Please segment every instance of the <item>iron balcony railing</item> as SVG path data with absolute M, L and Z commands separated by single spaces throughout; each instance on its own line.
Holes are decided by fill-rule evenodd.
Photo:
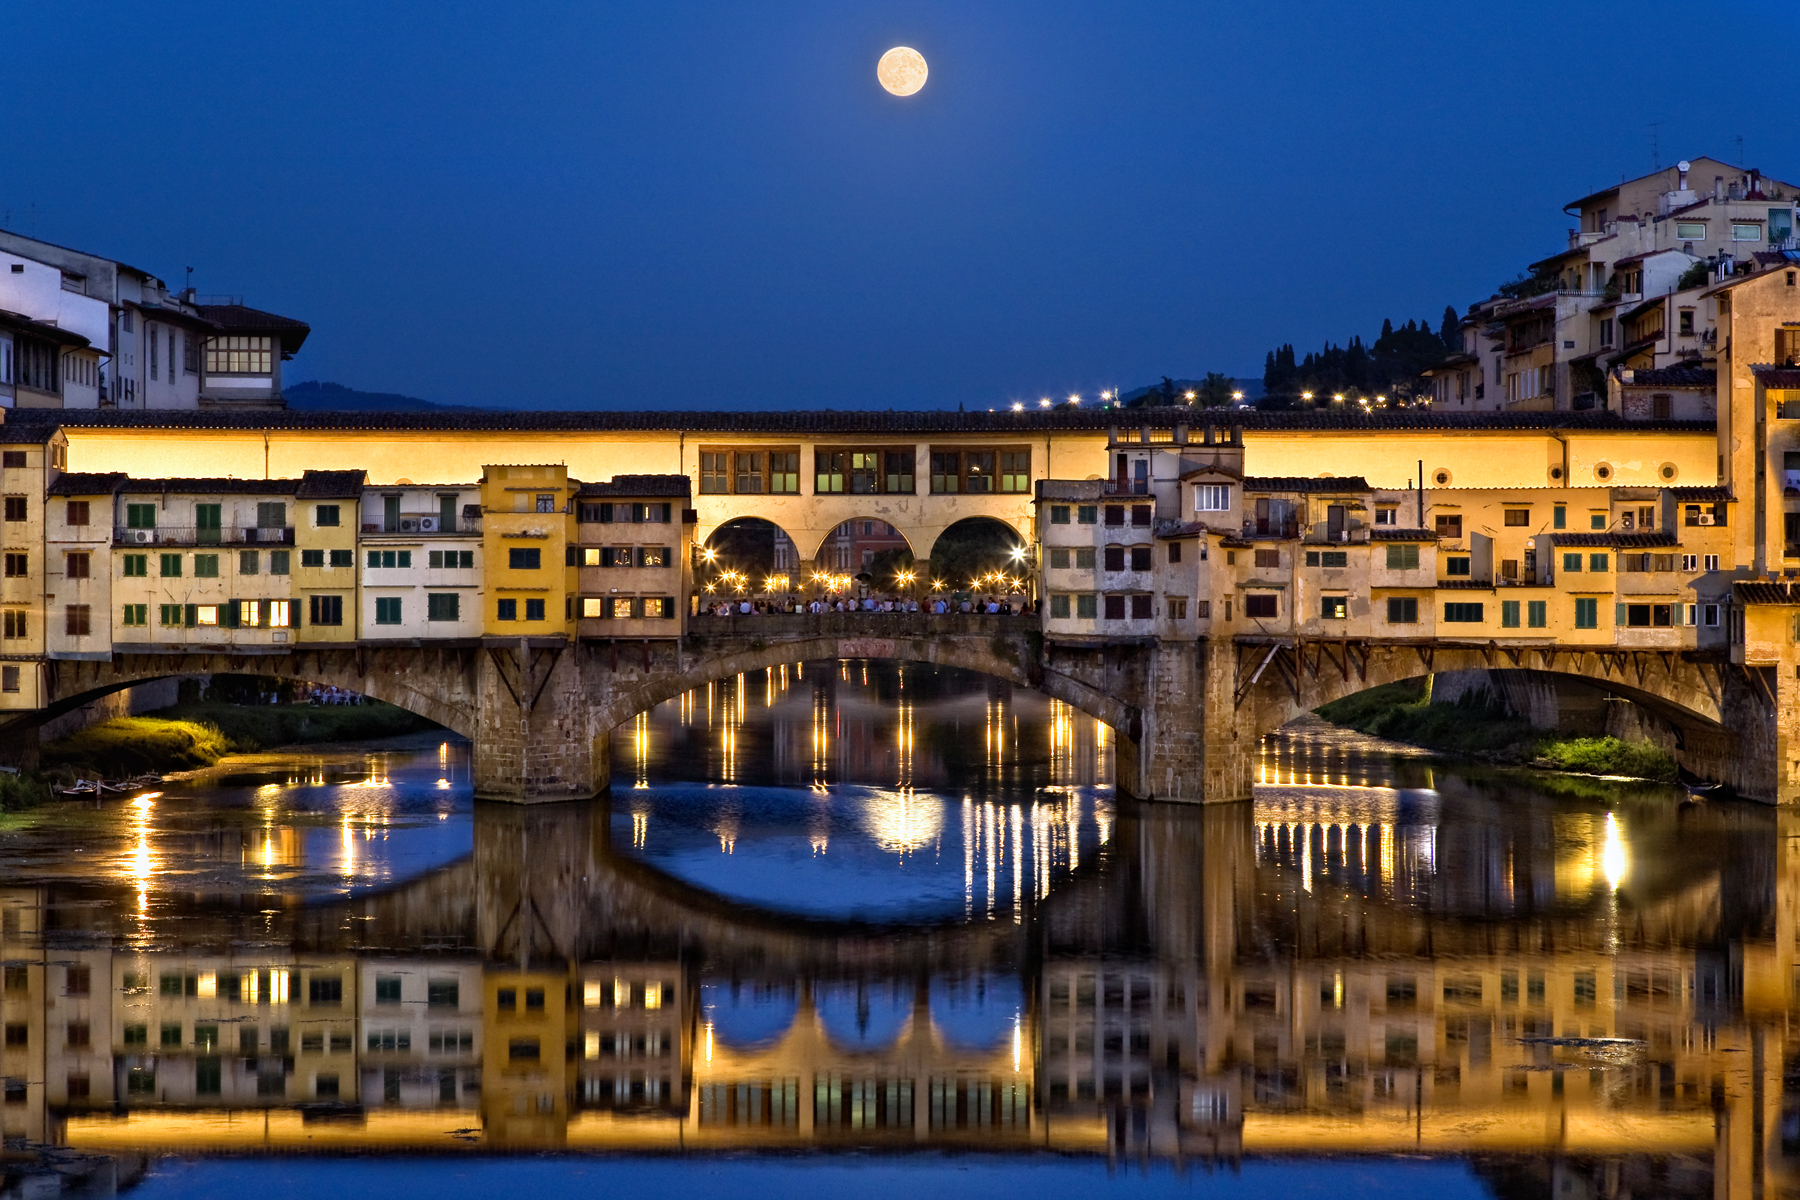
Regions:
M 275 545 L 290 546 L 294 544 L 294 527 L 241 527 L 223 528 L 159 525 L 153 528 L 114 526 L 113 540 L 116 545 L 204 546 L 211 545 L 236 546 Z

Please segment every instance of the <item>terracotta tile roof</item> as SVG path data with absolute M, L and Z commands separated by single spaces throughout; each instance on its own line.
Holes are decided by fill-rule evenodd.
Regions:
M 129 477 L 124 472 L 96 473 L 63 472 L 47 489 L 49 495 L 74 496 L 90 496 L 111 494 L 119 490 Z
M 1075 410 L 1066 408 L 1021 412 L 956 412 L 940 410 L 870 411 L 808 410 L 775 412 L 621 411 L 516 411 L 475 409 L 445 412 L 233 412 L 218 410 L 145 411 L 16 409 L 7 411 L 6 420 L 77 428 L 181 430 L 431 432 L 715 432 L 723 434 L 980 434 L 998 437 L 1064 432 L 1104 432 L 1108 427 L 1168 429 L 1188 424 L 1195 439 L 1207 423 L 1221 430 L 1236 425 L 1250 432 L 1299 431 L 1381 432 L 1390 430 L 1716 432 L 1712 420 L 1631 421 L 1609 411 L 1448 413 L 1422 409 L 1363 411 L 1350 409 L 1214 410 L 1168 407 L 1121 410 Z
M 280 340 L 283 353 L 290 355 L 298 351 L 310 332 L 310 326 L 300 321 L 239 304 L 223 305 L 195 305 L 196 310 L 204 320 L 227 332 L 266 334 L 277 336 Z
M 1695 485 L 1693 486 L 1675 486 L 1667 489 L 1670 495 L 1679 501 L 1728 501 L 1732 499 L 1730 488 L 1724 485 Z
M 1370 540 L 1379 542 L 1392 541 L 1410 542 L 1421 541 L 1439 541 L 1439 534 L 1433 529 L 1415 528 L 1373 527 L 1370 531 Z
M 1748 605 L 1779 605 L 1800 606 L 1800 585 L 1739 581 L 1732 584 L 1733 597 L 1739 602 Z
M 581 482 L 576 494 L 581 497 L 657 497 L 688 498 L 692 493 L 692 481 L 687 475 L 659 474 L 616 475 L 610 482 Z
M 294 495 L 301 481 L 293 479 L 200 478 L 126 479 L 116 491 L 126 495 L 163 494 L 200 495 L 252 494 L 263 495 Z
M 1455 579 L 1443 578 L 1435 581 L 1433 585 L 1437 590 L 1494 590 L 1494 585 L 1491 581 L 1459 578 Z
M 363 470 L 309 470 L 304 472 L 295 494 L 300 498 L 340 499 L 359 498 L 366 482 L 367 472 Z
M 1800 388 L 1800 368 L 1775 366 L 1760 366 L 1752 366 L 1753 375 L 1762 382 L 1765 388 L 1786 389 Z
M 1360 476 L 1342 477 L 1245 477 L 1243 481 L 1244 490 L 1248 492 L 1290 492 L 1334 494 L 1356 492 L 1367 492 L 1372 490 L 1365 478 Z
M 1716 385 L 1716 366 L 1676 365 L 1662 368 L 1641 368 L 1634 371 L 1626 386 L 1635 387 L 1660 387 L 1713 389 Z
M 1568 533 L 1554 533 L 1550 535 L 1552 543 L 1558 546 L 1581 547 L 1610 547 L 1622 549 L 1671 547 L 1680 544 L 1676 535 L 1665 531 L 1642 533 L 1604 532 Z

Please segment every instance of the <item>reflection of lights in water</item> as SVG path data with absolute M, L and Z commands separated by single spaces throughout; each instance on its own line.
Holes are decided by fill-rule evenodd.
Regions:
M 629 982 L 621 977 L 615 977 L 614 984 L 614 1008 L 622 1011 L 630 1009 L 630 1000 L 631 990 Z
M 1023 1032 L 1022 1023 L 1019 1018 L 1015 1017 L 1012 1039 L 1013 1061 L 1013 1070 L 1017 1073 L 1022 1069 L 1023 1049 Z
M 704 1026 L 704 1053 L 705 1061 L 710 1064 L 713 1058 L 714 1038 L 714 1023 L 709 1021 Z
M 965 879 L 965 917 L 971 916 L 973 908 L 976 826 L 973 803 L 971 797 L 965 796 L 963 800 L 963 836 Z
M 1334 972 L 1333 995 L 1332 1003 L 1334 1008 L 1342 1009 L 1344 1004 L 1344 976 L 1342 970 Z
M 921 796 L 908 790 L 873 793 L 865 801 L 865 824 L 876 843 L 884 850 L 904 856 L 933 842 L 939 834 L 943 820 L 943 802 L 935 796 Z
M 647 710 L 634 718 L 632 738 L 632 745 L 637 767 L 637 779 L 633 787 L 640 789 L 648 788 L 648 763 L 650 748 L 650 714 Z
M 632 844 L 634 848 L 644 848 L 647 844 L 648 815 L 647 811 L 639 811 L 632 814 Z
M 733 854 L 735 850 L 735 843 L 739 830 L 736 820 L 726 820 L 719 823 L 713 830 L 719 839 L 721 852 L 728 855 Z
M 442 742 L 438 748 L 438 759 L 441 766 L 448 763 L 448 742 Z
M 1619 824 L 1614 814 L 1608 812 L 1605 824 L 1605 835 L 1602 853 L 1602 868 L 1609 887 L 1615 890 L 1619 888 L 1627 872 L 1627 856 Z
M 1022 843 L 1023 815 L 1022 808 L 1015 803 L 1011 808 L 1012 857 L 1013 873 L 1013 904 L 1015 924 L 1022 924 L 1024 898 L 1023 879 L 1024 856 L 1020 851 Z
M 147 914 L 148 883 L 160 865 L 150 847 L 150 817 L 158 792 L 137 797 L 131 804 L 135 814 L 132 819 L 132 831 L 135 836 L 135 846 L 128 860 L 130 873 L 137 885 L 139 916 Z
M 600 1047 L 600 1035 L 598 1030 L 590 1030 L 585 1033 L 584 1042 L 584 1057 L 589 1060 L 598 1060 Z

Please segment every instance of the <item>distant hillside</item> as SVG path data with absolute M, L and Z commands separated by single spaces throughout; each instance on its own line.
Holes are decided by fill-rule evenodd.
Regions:
M 374 393 L 357 390 L 332 382 L 308 381 L 283 388 L 288 409 L 298 411 L 415 412 L 457 411 L 479 411 L 468 406 L 445 405 L 395 393 Z

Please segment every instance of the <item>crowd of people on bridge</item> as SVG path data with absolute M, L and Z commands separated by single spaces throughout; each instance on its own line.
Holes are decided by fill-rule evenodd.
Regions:
M 1037 609 L 1027 598 L 1015 596 L 977 596 L 960 594 L 956 596 L 937 595 L 923 599 L 902 596 L 818 597 L 808 602 L 794 596 L 778 599 L 744 597 L 715 601 L 702 601 L 700 614 L 721 617 L 747 617 L 764 615 L 846 613 L 899 613 L 1013 615 L 1031 615 Z

